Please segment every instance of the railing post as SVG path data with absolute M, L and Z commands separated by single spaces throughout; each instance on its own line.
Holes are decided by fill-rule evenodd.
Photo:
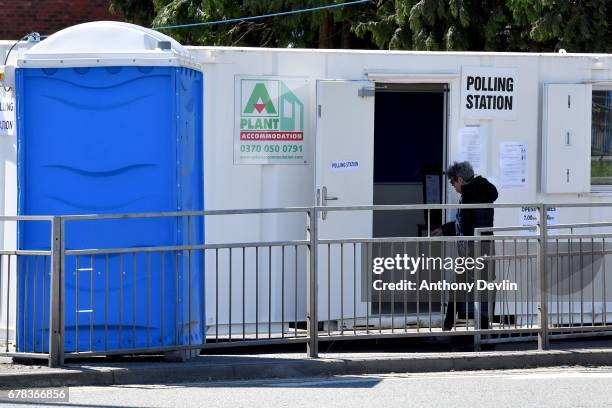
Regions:
M 64 365 L 64 332 L 63 309 L 64 300 L 63 285 L 64 279 L 62 266 L 63 262 L 64 243 L 63 240 L 63 221 L 61 217 L 53 217 L 52 221 L 51 236 L 51 270 L 50 283 L 49 342 L 49 367 L 56 367 Z
M 538 207 L 538 225 L 539 243 L 537 256 L 538 264 L 538 322 L 540 327 L 538 334 L 538 350 L 546 350 L 549 348 L 548 325 L 548 306 L 547 271 L 546 267 L 547 261 L 547 245 L 548 241 L 547 212 L 547 204 L 540 204 Z
M 473 297 L 474 295 L 474 301 L 473 305 L 474 311 L 474 323 L 475 327 L 474 344 L 474 351 L 481 351 L 481 345 L 482 337 L 480 333 L 481 329 L 481 296 L 478 290 L 474 287 Z M 481 254 L 481 240 L 474 241 L 474 259 L 480 258 Z M 474 267 L 474 282 L 477 286 L 478 281 L 480 278 L 480 270 Z M 475 237 L 481 237 L 481 232 L 476 230 L 474 234 Z M 467 270 L 465 273 L 467 274 Z M 469 242 L 468 245 L 469 248 Z
M 308 283 L 307 298 L 307 326 L 308 336 L 307 351 L 308 357 L 314 358 L 318 358 L 318 322 L 317 309 L 318 305 L 317 296 L 317 288 L 318 236 L 317 228 L 318 216 L 318 212 L 316 207 L 312 207 L 307 213 L 307 238 L 310 242 L 308 246 L 307 269 L 307 279 Z

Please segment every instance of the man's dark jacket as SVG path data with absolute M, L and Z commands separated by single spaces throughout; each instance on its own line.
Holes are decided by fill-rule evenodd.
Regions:
M 456 226 L 456 222 L 450 222 L 443 225 L 443 235 L 448 236 L 462 235 L 463 236 L 474 236 L 474 228 L 493 227 L 493 222 L 494 210 L 490 208 L 488 209 L 460 209 L 457 219 L 460 224 Z M 495 186 L 486 179 L 480 176 L 476 176 L 470 181 L 466 183 L 462 186 L 461 199 L 461 204 L 493 203 L 498 197 L 498 192 Z M 489 235 L 492 233 L 483 233 L 483 235 Z
M 443 234 L 447 236 L 473 236 L 475 228 L 493 227 L 494 210 L 490 208 L 486 209 L 458 209 L 457 221 L 447 223 L 442 226 Z M 495 186 L 481 176 L 477 176 L 461 187 L 461 204 L 493 203 L 498 197 L 498 192 Z M 490 282 L 495 281 L 495 262 L 485 262 L 485 268 L 480 271 L 480 278 Z M 449 298 L 457 301 L 474 302 L 474 292 L 466 292 L 462 290 L 449 292 Z M 468 245 L 463 246 L 464 249 L 458 248 L 458 256 L 469 257 L 474 256 L 474 241 L 462 242 Z M 484 290 L 479 292 L 481 302 L 491 302 L 491 312 L 494 308 L 495 290 L 490 291 Z M 494 255 L 495 246 L 489 241 L 482 241 L 480 249 L 480 255 Z M 474 282 L 475 278 L 473 270 L 460 275 L 456 275 L 456 280 L 460 282 Z M 492 235 L 492 232 L 483 232 L 483 235 Z M 447 314 L 455 312 L 447 309 Z M 447 320 L 452 321 L 452 317 L 447 316 Z M 461 248 L 462 241 L 457 243 Z

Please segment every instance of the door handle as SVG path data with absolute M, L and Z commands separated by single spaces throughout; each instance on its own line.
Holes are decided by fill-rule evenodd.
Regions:
M 328 205 L 327 202 L 330 201 L 337 201 L 338 197 L 333 196 L 329 196 L 327 193 L 327 187 L 323 185 L 321 192 L 321 206 L 324 206 L 323 207 Z M 325 220 L 327 216 L 327 211 L 323 211 L 321 212 L 322 220 Z

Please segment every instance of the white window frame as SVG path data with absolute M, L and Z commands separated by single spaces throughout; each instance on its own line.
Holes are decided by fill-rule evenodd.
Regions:
M 595 185 L 591 184 L 591 193 L 598 194 L 612 195 L 612 184 L 600 185 Z M 593 83 L 592 88 L 592 92 L 597 91 L 605 91 L 612 92 L 612 82 L 608 81 L 603 81 L 600 83 Z M 592 115 L 591 113 L 591 130 L 592 128 Z M 592 101 L 592 94 L 591 99 Z M 592 161 L 592 155 L 591 158 Z M 592 174 L 591 177 L 592 180 Z

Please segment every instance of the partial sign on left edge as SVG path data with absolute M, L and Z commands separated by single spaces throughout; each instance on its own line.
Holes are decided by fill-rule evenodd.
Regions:
M 15 120 L 15 99 L 13 95 L 12 91 L 5 91 L 4 88 L 0 87 L 0 136 L 14 136 L 15 134 L 16 121 Z
M 308 106 L 308 80 L 271 77 L 244 77 L 236 76 L 235 84 L 234 164 L 307 164 L 307 153 L 306 110 Z

